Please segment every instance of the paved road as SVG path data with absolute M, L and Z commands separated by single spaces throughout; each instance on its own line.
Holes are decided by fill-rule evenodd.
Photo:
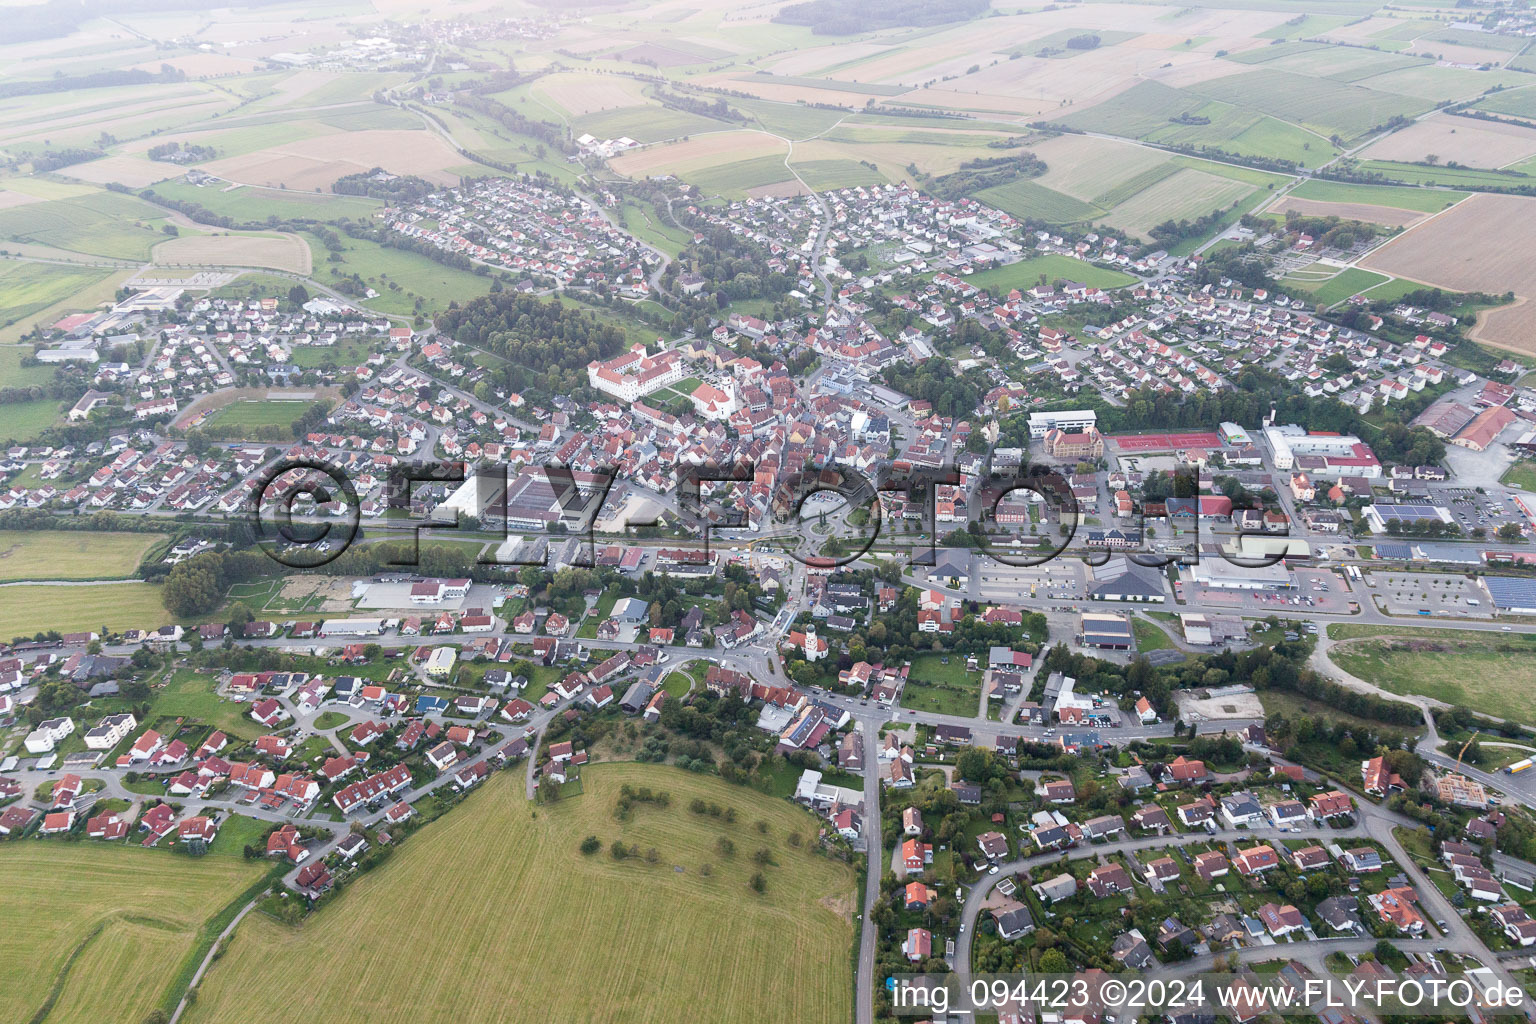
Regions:
M 866 720 L 859 723 L 864 745 L 864 836 L 866 847 L 866 876 L 863 908 L 860 918 L 860 942 L 856 980 L 856 1024 L 872 1024 L 873 986 L 874 969 L 878 940 L 878 930 L 870 921 L 870 911 L 878 898 L 880 881 L 883 874 L 883 842 L 881 834 L 878 723 Z

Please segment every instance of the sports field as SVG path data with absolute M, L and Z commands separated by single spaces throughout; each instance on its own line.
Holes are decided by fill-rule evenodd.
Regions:
M 173 852 L 86 840 L 78 843 L 28 841 L 0 844 L 0 906 L 7 926 L 0 928 L 0 987 L 7 993 L 5 1019 L 18 1022 L 47 1020 L 51 1024 L 86 1024 L 106 1020 L 137 1024 L 158 1004 L 195 948 L 199 929 L 263 875 L 263 865 L 233 856 L 186 857 Z
M 148 549 L 164 536 L 156 533 L 65 531 L 0 531 L 0 580 L 53 579 L 107 579 L 131 575 Z
M 521 770 L 504 772 L 297 930 L 254 915 L 241 923 L 226 954 L 204 979 L 189 1024 L 238 1024 L 287 1015 L 296 1004 L 327 1021 L 414 1024 L 511 1019 L 656 1024 L 685 1019 L 721 1024 L 847 1020 L 851 1014 L 852 870 L 805 851 L 818 823 L 787 802 L 676 769 L 624 763 L 588 766 L 581 795 L 537 807 L 525 802 Z M 614 819 L 615 802 L 623 783 L 669 793 L 670 808 L 636 803 L 624 823 Z M 689 810 L 694 798 L 737 810 L 735 824 Z M 606 848 L 614 839 L 639 848 L 642 856 L 618 862 Z M 577 848 L 589 834 L 604 842 L 603 851 L 584 857 Z M 758 896 L 747 883 L 757 870 L 766 877 L 766 891 Z M 767 847 L 774 863 L 759 869 L 753 851 Z M 736 845 L 730 857 L 716 846 L 722 837 Z
M 304 413 L 312 403 L 306 400 L 283 401 L 267 399 L 259 401 L 245 400 L 234 402 L 215 412 L 200 428 L 214 436 L 235 436 L 245 429 L 255 427 L 287 426 Z
M 62 632 L 108 629 L 151 628 L 171 622 L 173 618 L 161 603 L 159 587 L 146 581 L 93 585 L 0 585 L 0 639 L 7 640 L 19 635 L 28 636 L 51 630 Z

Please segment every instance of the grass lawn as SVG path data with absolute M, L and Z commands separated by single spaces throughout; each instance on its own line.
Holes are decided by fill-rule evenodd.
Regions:
M 982 673 L 966 671 L 964 656 L 954 654 L 948 655 L 948 665 L 940 660 L 947 656 L 936 653 L 925 653 L 914 657 L 910 674 L 900 699 L 902 707 L 945 714 L 973 717 L 979 712 Z
M 69 531 L 0 531 L 0 580 L 57 579 L 105 579 L 131 576 L 147 550 L 163 538 L 163 534 L 145 533 Z
M 11 387 L 40 385 L 48 383 L 55 376 L 55 367 L 44 364 L 26 367 L 21 366 L 21 359 L 32 352 L 30 346 L 12 345 L 0 345 L 0 387 Z
M 1449 637 L 1420 643 L 1415 650 L 1406 649 L 1403 642 L 1384 638 L 1359 641 L 1342 650 L 1334 647 L 1329 656 L 1340 668 L 1395 694 L 1420 694 L 1494 716 L 1536 724 L 1536 714 L 1529 697 L 1536 688 L 1536 639 L 1517 633 L 1491 640 L 1452 633 Z
M 1133 615 L 1131 619 L 1137 650 L 1142 653 L 1156 650 L 1171 649 L 1175 648 L 1174 642 L 1164 630 L 1153 624 Z
M 444 265 L 426 256 L 348 236 L 340 236 L 342 262 L 330 263 L 328 250 L 314 235 L 305 234 L 313 255 L 315 280 L 333 287 L 356 274 L 380 294 L 361 303 L 369 309 L 388 314 L 412 314 L 416 309 L 416 301 L 420 298 L 422 311 L 428 314 L 445 309 L 451 300 L 464 302 L 489 292 L 491 278 Z
M 324 731 L 334 729 L 346 723 L 350 720 L 347 715 L 336 711 L 325 711 L 312 722 L 313 730 Z
M 1116 270 L 1102 268 L 1072 257 L 1050 254 L 1030 258 L 1007 266 L 995 268 L 972 275 L 967 283 L 994 291 L 1004 296 L 1013 288 L 1024 290 L 1039 284 L 1043 275 L 1047 284 L 1060 280 L 1069 280 L 1100 288 L 1114 288 L 1134 283 L 1136 278 Z
M 52 399 L 44 398 L 29 401 L 0 404 L 0 440 L 23 442 L 32 440 L 57 420 L 62 407 L 61 403 Z
M 1326 280 L 1310 282 L 1289 278 L 1284 279 L 1285 285 L 1308 292 L 1319 307 L 1328 307 L 1344 301 L 1357 294 L 1389 281 L 1387 276 L 1358 268 L 1349 268 Z
M 248 706 L 224 700 L 216 695 L 214 677 L 185 669 L 176 671 L 162 689 L 158 691 L 151 709 L 150 719 L 157 717 L 185 717 L 219 729 L 234 737 L 251 740 L 267 731 L 247 716 Z
M 535 807 L 523 801 L 521 772 L 499 773 L 465 804 L 411 841 L 298 930 L 254 915 L 241 923 L 224 958 L 205 976 L 188 1024 L 244 1023 L 284 1012 L 301 999 L 320 1017 L 357 1020 L 359 1006 L 375 1024 L 453 1022 L 491 1019 L 515 1005 L 518 1019 L 646 1024 L 687 1018 L 714 1022 L 837 1021 L 850 1017 L 853 873 L 849 867 L 786 844 L 787 835 L 814 836 L 816 821 L 787 802 L 671 768 L 615 762 L 586 768 L 581 796 Z M 578 845 L 588 835 L 657 852 L 657 861 L 580 855 Z M 621 784 L 669 792 L 670 808 L 637 803 L 622 824 L 612 815 Z M 747 886 L 759 846 L 773 850 L 762 896 Z M 693 798 L 736 808 L 737 824 L 689 812 Z M 444 884 L 444 870 L 465 871 L 476 885 Z M 726 859 L 715 848 L 718 838 L 731 837 L 737 852 Z M 580 961 L 580 984 L 551 983 L 570 974 Z M 400 899 L 400 892 L 431 893 L 430 899 Z M 767 836 L 753 826 L 759 818 L 769 823 Z
M 1505 474 L 1501 477 L 1500 482 L 1510 486 L 1532 491 L 1536 491 L 1536 464 L 1526 461 L 1521 461 L 1513 464 Z
M 174 618 L 162 605 L 158 585 L 143 582 L 76 586 L 24 585 L 0 587 L 0 630 L 7 640 L 16 635 L 30 636 L 40 631 L 57 630 L 61 632 L 99 630 L 104 625 L 110 629 L 149 628 L 173 622 Z
M 76 843 L 49 841 L 10 842 L 0 846 L 0 904 L 9 908 L 10 925 L 0 931 L 0 965 L 0 974 L 11 1008 L 6 1017 L 17 1021 L 46 1019 L 50 1022 L 140 1021 L 159 1003 L 166 988 L 178 978 L 183 961 L 196 951 L 199 929 L 264 874 L 264 865 L 234 856 L 187 857 L 165 850 L 87 840 Z M 53 993 L 52 1011 L 43 1010 Z
M 662 687 L 672 699 L 681 699 L 693 686 L 695 681 L 687 674 L 680 671 L 670 673 L 664 680 Z
M 331 346 L 297 346 L 292 350 L 291 361 L 294 365 L 307 368 L 323 366 L 328 363 L 341 367 L 354 367 L 364 362 L 371 350 L 365 342 L 351 341 Z

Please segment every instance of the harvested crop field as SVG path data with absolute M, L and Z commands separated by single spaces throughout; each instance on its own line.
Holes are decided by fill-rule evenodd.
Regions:
M 506 1020 L 647 1024 L 684 1019 L 726 1024 L 846 1020 L 852 1011 L 850 907 L 854 878 L 848 866 L 810 852 L 818 823 L 788 802 L 670 767 L 605 762 L 585 769 L 581 794 L 535 808 L 524 800 L 522 771 L 500 772 L 456 808 L 297 929 L 251 914 L 229 941 L 229 953 L 205 976 L 187 1024 L 237 1024 L 283 1014 L 299 1000 L 327 1021 L 390 1024 Z M 622 784 L 668 794 L 669 806 L 635 802 L 622 822 L 613 815 Z M 696 800 L 736 809 L 736 823 L 689 809 Z M 637 850 L 635 858 L 615 859 L 606 847 L 618 841 Z M 591 834 L 605 849 L 586 857 L 577 848 Z M 759 896 L 747 884 L 756 870 L 766 877 L 766 891 Z M 753 850 L 771 849 L 771 864 L 757 868 Z M 716 845 L 724 837 L 737 847 L 727 856 Z
M 152 161 L 145 158 L 129 155 L 115 155 L 65 168 L 62 173 L 71 178 L 103 185 L 113 181 L 134 188 L 142 188 L 160 181 L 181 175 L 185 172 L 175 164 Z
M 1086 202 L 1091 202 L 1097 197 L 1142 174 L 1171 163 L 1169 156 L 1160 150 L 1088 136 L 1068 134 L 1029 146 L 1048 166 L 1047 172 L 1036 179 L 1040 184 Z
M 1536 156 L 1536 130 L 1523 127 L 1452 116 L 1438 116 L 1417 122 L 1373 144 L 1361 153 L 1362 158 L 1420 163 L 1433 154 L 1441 162 L 1453 161 L 1470 167 L 1501 168 Z
M 1282 214 L 1292 211 L 1308 216 L 1336 216 L 1344 219 L 1361 221 L 1395 227 L 1405 227 L 1418 222 L 1425 214 L 1388 207 L 1366 204 L 1329 202 L 1296 198 L 1287 195 L 1267 211 Z
M 234 157 L 216 160 L 200 166 L 208 173 L 239 183 L 325 192 L 338 178 L 380 167 L 396 175 L 416 175 L 440 184 L 457 184 L 458 176 L 445 169 L 462 165 L 466 160 L 434 132 L 380 129 L 336 133 L 318 137 L 301 139 Z
M 1536 352 L 1536 334 L 1530 330 L 1535 310 L 1529 300 L 1536 297 L 1536 238 L 1529 229 L 1536 215 L 1536 199 L 1480 193 L 1423 222 L 1364 258 L 1361 265 L 1387 274 L 1458 291 L 1512 292 L 1527 303 L 1488 314 L 1476 329 L 1479 341 L 1516 351 Z
M 647 101 L 640 82 L 611 75 L 600 76 L 575 73 L 562 73 L 545 76 L 535 82 L 530 90 L 572 117 L 604 110 L 645 105 Z
M 749 131 L 727 131 L 679 142 L 662 144 L 624 153 L 609 161 L 610 168 L 631 178 L 664 173 L 680 174 L 766 155 L 787 153 L 787 147 L 784 142 L 765 133 Z
M 269 235 L 244 235 L 226 234 L 180 237 L 159 244 L 154 248 L 153 262 L 158 265 L 231 266 L 268 268 L 308 276 L 312 270 L 312 259 L 309 246 L 296 235 L 284 233 Z
M 1473 339 L 1489 346 L 1536 356 L 1536 302 L 1520 296 L 1513 304 L 1484 313 L 1470 334 Z

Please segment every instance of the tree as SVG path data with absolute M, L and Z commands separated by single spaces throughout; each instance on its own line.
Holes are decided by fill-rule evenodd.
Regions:
M 288 296 L 289 303 L 295 306 L 301 306 L 310 300 L 310 296 L 304 285 L 300 284 L 295 284 L 289 289 Z
M 590 856 L 596 853 L 601 849 L 602 845 L 601 841 L 594 835 L 590 835 L 580 844 L 580 853 Z
M 1046 974 L 1065 974 L 1071 970 L 1070 965 L 1065 955 L 1058 949 L 1053 948 L 1045 951 L 1039 959 L 1039 972 Z
M 753 874 L 750 881 L 750 885 L 754 892 L 761 894 L 765 892 L 766 888 L 766 880 L 761 872 Z

